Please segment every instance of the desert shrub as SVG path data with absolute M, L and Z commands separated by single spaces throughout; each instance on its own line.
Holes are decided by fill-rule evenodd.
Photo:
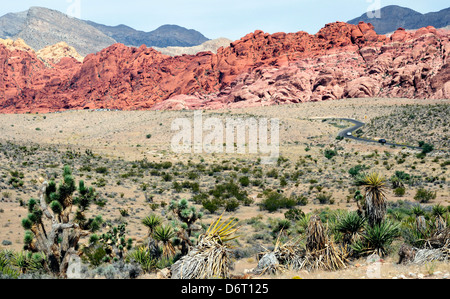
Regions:
M 279 174 L 277 169 L 274 168 L 272 169 L 271 170 L 267 172 L 267 177 L 272 178 L 273 178 L 277 179 Z
M 303 195 L 298 196 L 294 195 L 291 195 L 291 199 L 292 199 L 296 201 L 296 205 L 301 206 L 306 206 L 308 203 L 309 202 L 307 197 Z
M 162 176 L 163 181 L 168 182 L 172 181 L 173 177 L 172 175 L 168 173 L 164 173 Z
M 305 213 L 301 210 L 297 208 L 293 208 L 284 213 L 285 218 L 291 221 L 297 221 L 304 217 Z
M 338 154 L 336 150 L 328 149 L 327 148 L 324 152 L 324 156 L 328 159 L 332 159 L 334 157 Z
M 408 184 L 412 183 L 411 182 L 411 175 L 402 171 L 396 171 L 394 175 L 392 176 L 390 180 L 393 188 L 403 187 L 405 183 Z
M 280 186 L 283 187 L 287 186 L 288 182 L 287 184 L 286 176 L 285 178 L 284 176 L 280 178 Z
M 406 191 L 405 187 L 398 187 L 394 189 L 394 193 L 396 197 L 401 197 L 405 195 Z
M 15 188 L 18 188 L 23 187 L 24 183 L 23 179 L 24 177 L 24 176 L 23 172 L 20 172 L 16 170 L 12 171 L 9 172 L 11 176 L 8 182 L 8 184 L 12 185 L 14 189 Z
M 330 193 L 322 192 L 316 196 L 316 198 L 319 202 L 321 204 L 330 204 L 334 203 L 333 199 L 332 198 L 332 194 Z
M 187 173 L 188 179 L 193 180 L 197 179 L 199 178 L 199 174 L 196 172 L 191 171 L 190 173 L 189 171 L 188 175 Z
M 425 188 L 421 188 L 416 191 L 416 195 L 414 197 L 415 200 L 420 202 L 421 203 L 426 203 L 436 198 L 436 192 L 433 192 L 429 190 L 423 189 Z
M 250 182 L 249 178 L 246 176 L 241 177 L 239 178 L 239 182 L 241 185 L 241 186 L 245 187 L 249 186 Z
M 286 197 L 282 194 L 275 191 L 268 191 L 264 192 L 264 194 L 265 198 L 263 200 L 260 205 L 261 210 L 266 210 L 270 212 L 274 212 L 278 210 L 279 209 L 287 208 L 289 209 L 295 207 L 297 204 L 297 200 L 294 198 L 290 198 Z
M 240 189 L 239 185 L 232 181 L 230 181 L 223 184 L 219 184 L 214 187 L 214 189 L 210 190 L 208 193 L 216 198 L 223 200 L 224 202 L 228 200 L 229 199 L 234 198 L 245 205 L 248 205 L 252 203 L 252 201 L 248 196 L 248 195 L 247 191 L 243 190 Z
M 420 147 L 422 148 L 422 152 L 423 154 L 427 154 L 433 151 L 434 150 L 434 146 L 430 144 L 426 143 L 423 143 Z
M 102 167 L 98 167 L 94 170 L 98 173 L 101 174 L 108 174 L 108 168 L 104 166 L 100 166 Z
M 201 203 L 204 209 L 205 209 L 211 213 L 212 214 L 214 214 L 222 205 L 222 201 L 214 197 L 212 199 L 208 198 L 202 200 Z
M 209 195 L 207 193 L 201 192 L 197 194 L 192 197 L 192 201 L 196 204 L 202 204 L 204 200 L 208 199 L 209 197 Z
M 367 169 L 368 169 L 368 167 L 364 165 L 360 164 L 357 165 L 349 169 L 348 173 L 353 177 L 355 178 L 356 177 L 363 171 Z
M 233 212 L 237 210 L 240 205 L 239 201 L 235 198 L 230 198 L 226 200 L 225 199 L 224 206 L 226 211 L 229 212 Z

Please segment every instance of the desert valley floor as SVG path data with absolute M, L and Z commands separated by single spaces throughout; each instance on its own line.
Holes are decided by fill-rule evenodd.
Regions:
M 366 98 L 229 110 L 204 110 L 202 116 L 223 119 L 233 117 L 276 118 L 280 120 L 280 159 L 273 165 L 258 164 L 259 156 L 248 154 L 178 154 L 171 151 L 172 121 L 178 118 L 193 118 L 193 111 L 74 111 L 44 114 L 0 114 L 0 241 L 0 249 L 22 250 L 24 231 L 20 221 L 28 213 L 22 203 L 37 196 L 40 177 L 48 178 L 59 175 L 64 165 L 70 165 L 76 180 L 84 180 L 88 186 L 94 186 L 106 205 L 92 205 L 88 213 L 113 221 L 126 220 L 127 234 L 137 244 L 146 242 L 147 230 L 140 221 L 152 212 L 162 215 L 170 222 L 172 216 L 164 208 L 172 200 L 187 199 L 205 214 L 198 224 L 208 225 L 222 213 L 222 207 L 213 214 L 194 202 L 197 192 L 206 193 L 230 179 L 240 182 L 241 177 L 249 178 L 250 183 L 241 185 L 241 189 L 246 191 L 252 202 L 224 214 L 237 217 L 242 226 L 236 244 L 241 252 L 234 271 L 241 274 L 257 265 L 257 252 L 273 246 L 276 236 L 275 230 L 287 209 L 270 212 L 259 207 L 264 189 L 280 190 L 284 195 L 301 197 L 307 200 L 299 208 L 305 213 L 321 213 L 336 209 L 357 210 L 354 195 L 358 187 L 354 185 L 349 170 L 360 164 L 367 171 L 377 171 L 387 179 L 386 197 L 392 207 L 415 204 L 416 190 L 421 187 L 436 193 L 436 198 L 421 205 L 426 209 L 438 204 L 448 208 L 450 201 L 450 178 L 449 173 L 450 149 L 450 100 L 429 100 Z M 376 140 L 383 138 L 394 143 L 416 146 L 422 141 L 433 145 L 435 150 L 424 157 L 417 155 L 421 151 L 336 138 L 339 132 L 353 124 L 332 118 L 351 118 L 367 123 L 358 134 Z M 394 253 L 383 261 L 382 278 L 391 278 L 399 275 L 438 274 L 445 275 L 450 272 L 449 263 L 418 266 L 399 266 L 395 252 L 401 244 L 394 243 Z M 285 273 L 282 277 L 323 278 L 343 277 L 360 278 L 367 276 L 367 264 L 362 260 L 353 262 L 347 269 L 337 272 L 303 273 Z M 406 186 L 405 195 L 395 194 L 388 181 L 398 171 L 404 171 L 415 181 Z M 158 163 L 171 162 L 169 167 L 160 169 L 142 168 L 142 161 Z M 293 226 L 287 233 L 294 237 L 298 228 Z M 12 176 L 22 182 L 13 186 Z M 334 153 L 331 158 L 325 156 L 327 149 Z M 150 196 L 153 204 L 147 202 Z

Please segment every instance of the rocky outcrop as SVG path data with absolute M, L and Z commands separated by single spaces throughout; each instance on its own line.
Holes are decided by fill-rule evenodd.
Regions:
M 74 47 L 69 46 L 66 42 L 61 42 L 54 45 L 46 47 L 36 52 L 37 56 L 43 60 L 49 62 L 53 64 L 58 64 L 62 58 L 73 58 L 79 62 L 83 62 L 84 58 L 76 51 Z
M 251 33 L 227 47 L 219 48 L 216 54 L 209 52 L 171 57 L 145 46 L 137 48 L 115 44 L 97 53 L 86 56 L 82 64 L 71 58 L 65 58 L 51 68 L 41 63 L 33 53 L 15 50 L 11 51 L 0 45 L 0 112 L 44 112 L 68 109 L 85 109 L 104 108 L 129 110 L 142 109 L 213 109 L 225 107 L 238 107 L 259 106 L 339 99 L 346 97 L 364 98 L 369 97 L 446 98 L 449 92 L 449 32 L 428 27 L 412 32 L 399 30 L 389 38 L 375 33 L 371 24 L 361 23 L 357 25 L 335 22 L 327 25 L 313 36 L 305 32 L 268 34 L 261 31 Z
M 229 47 L 232 42 L 231 40 L 224 38 L 220 38 L 218 39 L 210 40 L 200 45 L 191 47 L 167 47 L 163 48 L 157 47 L 152 47 L 156 50 L 160 52 L 165 55 L 171 56 L 190 55 L 195 55 L 201 52 L 211 52 L 216 54 L 218 49 L 222 47 Z
M 21 39 L 14 40 L 10 39 L 0 39 L 0 44 L 4 45 L 7 49 L 12 50 L 31 51 L 33 51 L 34 50 Z
M 61 42 L 51 46 L 46 47 L 36 52 L 27 44 L 21 39 L 14 40 L 10 39 L 0 39 L 0 44 L 5 46 L 8 50 L 12 51 L 15 50 L 31 52 L 35 54 L 39 59 L 46 63 L 47 66 L 50 67 L 54 64 L 58 64 L 63 58 L 72 58 L 81 63 L 84 59 L 73 47 L 71 47 L 64 42 Z

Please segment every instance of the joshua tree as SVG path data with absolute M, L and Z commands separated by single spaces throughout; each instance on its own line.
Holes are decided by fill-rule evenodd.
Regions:
M 74 199 L 73 194 L 76 190 L 75 183 L 70 169 L 67 165 L 63 171 L 63 181 L 57 186 L 54 181 L 48 182 L 41 178 L 42 187 L 39 190 L 39 200 L 31 199 L 28 203 L 28 216 L 22 220 L 22 225 L 26 231 L 24 239 L 25 244 L 24 248 L 32 252 L 42 252 L 46 257 L 46 269 L 55 275 L 65 277 L 70 256 L 77 253 L 80 238 L 89 234 L 88 230 L 93 231 L 99 227 L 100 218 L 86 220 L 84 214 L 91 202 L 97 196 L 93 189 L 86 189 L 83 182 L 81 180 L 78 188 L 79 196 Z M 78 210 L 74 221 L 70 220 L 73 204 L 78 205 Z
M 385 179 L 377 173 L 373 173 L 368 175 L 364 178 L 365 196 L 364 209 L 365 215 L 368 221 L 368 224 L 372 227 L 381 224 L 386 214 L 386 198 L 384 193 Z
M 187 227 L 186 230 L 189 238 L 191 236 L 192 230 L 192 226 L 197 220 L 202 218 L 203 214 L 201 212 L 197 212 L 196 208 L 192 206 L 189 206 L 187 199 L 183 199 L 178 202 L 174 201 L 170 203 L 169 207 Z

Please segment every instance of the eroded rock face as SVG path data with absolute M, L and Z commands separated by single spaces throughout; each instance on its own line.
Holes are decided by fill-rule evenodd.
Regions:
M 53 64 L 58 64 L 61 60 L 61 59 L 66 57 L 75 59 L 79 62 L 83 62 L 84 59 L 75 49 L 64 42 L 61 42 L 54 45 L 46 47 L 38 51 L 37 51 L 36 55 L 43 60 Z
M 136 48 L 115 44 L 95 54 L 87 55 L 82 63 L 73 58 L 62 58 L 58 64 L 46 65 L 30 51 L 11 50 L 0 44 L 0 112 L 46 112 L 67 109 L 86 109 L 103 108 L 128 110 L 143 109 L 168 110 L 260 106 L 340 99 L 347 97 L 358 98 L 373 97 L 444 98 L 450 94 L 449 75 L 450 32 L 427 27 L 411 33 L 400 29 L 389 38 L 375 33 L 372 25 L 364 23 L 356 25 L 338 22 L 327 25 L 314 36 L 305 32 L 268 34 L 261 31 L 251 33 L 227 47 L 218 49 L 217 54 L 209 52 L 171 57 L 144 46 Z

